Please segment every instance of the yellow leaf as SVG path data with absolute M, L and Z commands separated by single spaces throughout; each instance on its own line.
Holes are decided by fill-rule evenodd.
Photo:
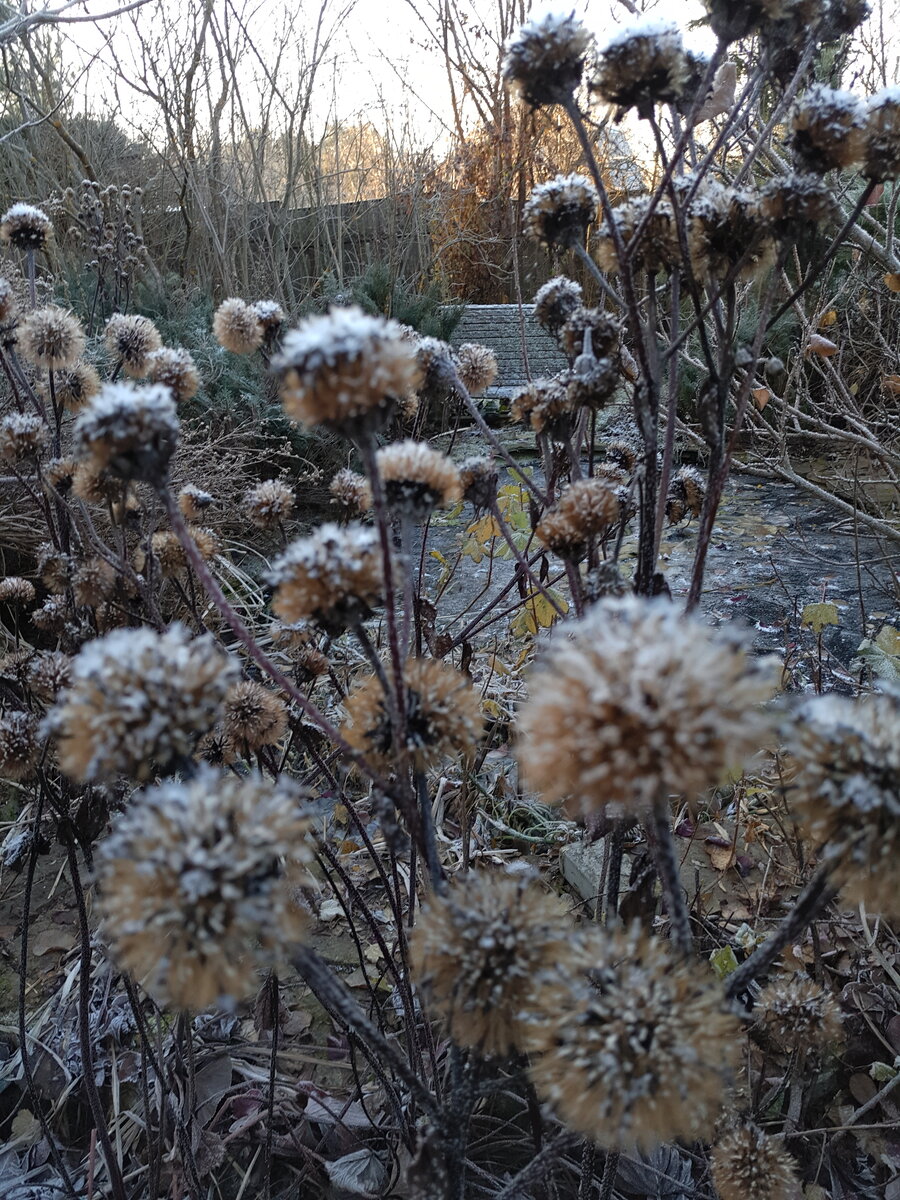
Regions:
M 900 656 L 900 632 L 895 627 L 888 625 L 884 625 L 875 638 L 875 643 L 887 654 L 895 656 Z
M 891 292 L 900 293 L 900 274 L 896 273 L 889 273 L 884 276 L 884 283 Z
M 494 654 L 487 655 L 487 661 L 493 671 L 502 676 L 510 674 L 509 667 Z
M 839 611 L 834 603 L 816 603 L 806 605 L 803 610 L 801 620 L 803 625 L 809 628 L 818 636 L 826 627 L 839 625 Z
M 733 949 L 729 944 L 714 951 L 710 956 L 710 962 L 717 977 L 722 981 L 738 968 L 738 963 Z
M 510 624 L 510 630 L 514 636 L 521 637 L 527 637 L 536 633 L 538 627 L 531 610 L 530 606 L 526 605 L 519 612 L 512 620 Z
M 806 354 L 814 354 L 824 357 L 829 357 L 835 355 L 838 351 L 838 347 L 835 343 L 824 337 L 818 334 L 811 334 L 808 340 L 806 348 Z
M 498 703 L 494 700 L 489 698 L 482 701 L 482 706 L 483 710 L 487 715 L 496 719 L 500 719 L 502 711 Z
M 819 320 L 818 325 L 820 329 L 829 327 L 835 324 L 837 320 L 837 314 L 836 310 L 832 309 L 824 313 Z
M 484 543 L 496 537 L 502 536 L 501 528 L 492 514 L 487 514 L 467 528 L 466 533 L 479 542 Z
M 444 566 L 448 566 L 445 556 L 439 551 L 433 548 L 430 552 L 430 556 L 435 559 Z

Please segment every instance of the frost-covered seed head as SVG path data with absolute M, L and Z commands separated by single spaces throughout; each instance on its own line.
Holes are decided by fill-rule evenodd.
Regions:
M 81 456 L 89 458 L 92 467 L 126 481 L 135 480 L 158 484 L 167 477 L 169 463 L 176 448 L 180 426 L 171 392 L 159 383 L 140 386 L 128 383 L 113 383 L 105 385 L 78 415 L 74 425 L 75 444 Z
M 70 584 L 74 568 L 74 562 L 71 556 L 64 552 L 60 551 L 51 543 L 43 543 L 37 549 L 37 569 L 42 581 L 49 591 L 56 594 L 61 594 L 66 591 Z
M 147 628 L 117 630 L 84 646 L 72 664 L 72 682 L 49 717 L 49 729 L 58 736 L 60 766 L 67 775 L 84 782 L 114 779 L 119 773 L 140 781 L 150 778 L 154 772 L 174 770 L 192 754 L 199 738 L 213 727 L 221 712 L 224 697 L 237 671 L 208 635 L 194 640 L 183 626 L 174 625 L 161 634 Z
M 871 97 L 867 103 L 864 160 L 864 172 L 871 179 L 877 181 L 890 181 L 900 176 L 900 90 L 896 86 L 884 90 Z
M 20 250 L 43 250 L 52 236 L 53 227 L 49 217 L 41 210 L 27 203 L 15 203 L 0 217 L 0 238 Z
M 241 299 L 232 297 L 225 300 L 218 307 L 213 318 L 213 333 L 216 339 L 223 348 L 235 354 L 244 355 L 254 353 L 263 343 L 266 331 L 262 320 L 255 308 Z
M 79 410 L 100 391 L 101 383 L 100 376 L 94 367 L 84 361 L 74 363 L 70 368 L 55 372 L 52 377 L 52 394 L 49 376 L 39 379 L 37 390 L 46 403 L 50 400 L 52 395 L 69 410 Z
M 689 205 L 686 231 L 692 271 L 697 278 L 710 277 L 717 280 L 726 278 L 752 279 L 767 270 L 774 260 L 776 248 L 771 233 L 769 221 L 762 214 L 758 196 L 748 190 L 731 188 L 707 179 L 696 191 Z
M 835 198 L 826 182 L 819 175 L 791 173 L 787 175 L 773 177 L 763 187 L 760 194 L 760 210 L 764 219 L 772 222 L 776 233 L 783 237 L 791 238 L 806 227 L 823 223 L 835 215 Z
M 459 466 L 460 481 L 464 500 L 470 503 L 479 511 L 491 508 L 496 498 L 499 479 L 498 469 L 495 460 L 489 456 L 470 456 L 461 462 Z
M 283 482 L 274 479 L 265 481 L 251 488 L 244 497 L 243 510 L 253 525 L 262 529 L 272 529 L 277 527 L 289 518 L 293 510 L 295 501 L 293 490 Z
M 583 620 L 568 625 L 551 647 L 520 714 L 518 756 L 526 782 L 550 803 L 570 796 L 584 813 L 641 814 L 662 795 L 681 793 L 691 802 L 765 744 L 770 723 L 758 706 L 771 697 L 777 682 L 775 664 L 769 660 L 751 661 L 731 630 L 714 630 L 698 619 L 681 614 L 670 602 L 632 597 L 598 603 Z
M 708 1139 L 723 1104 L 730 1069 L 740 1054 L 740 1026 L 737 1018 L 725 1010 L 720 989 L 702 967 L 675 956 L 668 945 L 634 928 L 628 932 L 597 932 L 583 952 L 591 968 L 589 979 L 573 976 L 550 988 L 543 1014 L 531 1024 L 528 1048 L 533 1056 L 532 1076 L 538 1094 L 552 1105 L 565 1124 L 609 1149 L 627 1151 L 677 1140 Z
M 298 888 L 310 883 L 307 867 L 313 856 L 301 792 L 284 778 L 276 786 L 258 776 L 236 778 L 203 764 L 189 781 L 167 781 L 136 794 L 97 852 L 97 875 L 102 931 L 118 964 L 135 975 L 158 1002 L 197 1012 L 212 1004 L 242 999 L 254 989 L 259 968 L 275 965 L 304 934 L 308 920 L 298 901 Z
M 565 968 L 578 969 L 573 947 L 575 928 L 557 895 L 545 892 L 527 875 L 507 875 L 482 871 L 455 877 L 447 896 L 433 897 L 419 917 L 411 943 L 413 977 L 427 996 L 430 1007 L 441 1015 L 453 1040 L 485 1056 L 509 1054 L 518 1044 L 520 1021 L 533 1005 L 540 976 Z
M 153 351 L 147 356 L 146 373 L 150 382 L 164 385 L 170 389 L 175 403 L 180 404 L 194 397 L 199 389 L 200 377 L 194 359 L 186 349 L 162 347 Z
M 119 575 L 111 564 L 98 555 L 87 559 L 78 565 L 72 576 L 72 585 L 76 604 L 91 607 L 95 607 L 115 596 Z
M 721 1200 L 793 1200 L 799 1194 L 800 1184 L 795 1171 L 795 1161 L 785 1149 L 780 1139 L 767 1136 L 754 1126 L 744 1126 L 724 1136 L 713 1149 L 711 1156 L 711 1167 L 714 1184 Z
M 0 718 L 0 778 L 11 781 L 20 781 L 30 776 L 37 762 L 40 750 L 36 720 L 31 712 L 14 710 L 5 712 Z
M 79 321 L 73 314 L 55 305 L 51 305 L 29 313 L 20 324 L 17 331 L 17 344 L 22 357 L 35 366 L 44 370 L 62 370 L 72 367 L 79 359 L 85 347 L 85 334 Z
M 586 308 L 579 305 L 569 315 L 561 329 L 560 338 L 561 347 L 569 358 L 573 361 L 583 354 L 584 349 L 585 333 L 589 334 L 588 344 L 597 359 L 608 357 L 615 354 L 620 344 L 622 331 L 620 323 L 607 313 L 595 308 Z
M 276 301 L 268 300 L 262 300 L 254 303 L 252 307 L 263 329 L 264 344 L 267 348 L 272 346 L 285 323 L 286 317 L 282 308 Z
M 336 634 L 368 617 L 373 606 L 381 601 L 383 586 L 382 562 L 377 532 L 370 528 L 352 523 L 343 527 L 329 523 L 319 526 L 309 537 L 295 540 L 273 564 L 270 581 L 276 590 L 272 605 L 275 615 L 288 624 L 303 620 L 313 620 L 328 632 Z
M 818 82 L 808 89 L 796 102 L 791 114 L 793 148 L 803 168 L 813 172 L 823 174 L 832 169 L 847 168 L 859 162 L 863 155 L 866 112 L 862 102 L 852 93 L 832 89 Z
M 634 444 L 621 440 L 612 440 L 606 444 L 606 461 L 601 467 L 605 467 L 611 464 L 625 474 L 620 482 L 626 483 L 629 475 L 634 471 L 637 461 L 638 452 Z
M 620 504 L 617 496 L 604 479 L 589 478 L 574 482 L 565 490 L 554 506 L 543 515 L 535 530 L 537 539 L 553 553 L 571 561 L 579 561 L 584 555 L 592 539 L 607 532 L 620 518 Z
M 245 756 L 249 756 L 265 746 L 277 744 L 287 730 L 287 709 L 281 698 L 251 679 L 235 683 L 229 690 L 225 698 L 223 724 L 226 738 L 235 750 Z
M 179 493 L 178 500 L 179 508 L 183 516 L 190 522 L 197 522 L 203 517 L 213 502 L 213 496 L 204 490 L 192 484 L 187 484 Z
M 409 659 L 403 668 L 406 693 L 405 749 L 420 770 L 447 754 L 468 752 L 474 748 L 480 736 L 482 724 L 479 699 L 468 677 L 439 661 L 432 659 Z M 345 702 L 346 719 L 341 731 L 347 742 L 372 761 L 386 767 L 392 763 L 397 750 L 394 731 L 380 680 L 375 676 L 368 676 L 355 686 Z
M 18 576 L 8 576 L 0 580 L 0 602 L 11 603 L 21 605 L 27 605 L 33 603 L 36 597 L 35 588 L 30 581 Z
M 335 474 L 329 486 L 330 502 L 336 509 L 339 519 L 345 522 L 358 517 L 369 510 L 372 505 L 372 497 L 371 486 L 366 478 L 348 468 L 343 468 Z
M 636 107 L 640 117 L 650 117 L 656 103 L 673 103 L 682 96 L 689 77 L 688 63 L 680 33 L 675 25 L 653 20 L 620 31 L 599 53 L 597 65 L 590 81 L 590 87 L 609 103 L 624 109 Z
M 567 16 L 549 13 L 542 17 L 528 22 L 507 41 L 503 63 L 503 75 L 507 85 L 534 109 L 544 105 L 564 104 L 572 98 L 581 81 L 586 58 L 592 43 L 591 36 L 573 14 Z
M 576 174 L 560 175 L 547 182 L 535 186 L 523 209 L 522 226 L 524 235 L 548 247 L 557 246 L 564 249 L 584 242 L 588 227 L 596 220 L 599 198 L 593 185 L 586 177 Z
M 162 347 L 162 339 L 153 321 L 146 317 L 138 315 L 112 314 L 107 323 L 104 336 L 105 346 L 111 361 L 116 364 L 120 363 L 125 374 L 133 378 L 146 376 L 149 366 L 149 355 Z
M 778 979 L 762 989 L 756 1003 L 755 1014 L 761 1026 L 779 1048 L 790 1053 L 797 1052 L 803 1054 L 822 1049 L 840 1040 L 842 1033 L 842 1027 L 840 1007 L 832 994 L 804 975 L 797 974 L 787 979 Z
M 461 486 L 458 469 L 448 457 L 423 442 L 406 440 L 383 447 L 376 454 L 377 467 L 384 487 L 387 506 L 398 516 L 417 522 L 426 520 L 436 508 L 449 506 L 461 498 Z
M 534 298 L 534 317 L 540 325 L 555 337 L 573 312 L 581 306 L 583 292 L 580 284 L 564 276 L 557 276 L 547 282 L 539 289 Z
M 54 702 L 59 692 L 69 685 L 71 674 L 71 657 L 60 651 L 45 651 L 37 654 L 28 662 L 27 673 L 28 685 L 35 696 L 47 703 Z
M 568 393 L 567 386 L 568 378 L 555 377 L 551 379 L 539 379 L 526 386 L 513 398 L 510 409 L 510 416 L 513 421 L 527 422 L 536 433 L 546 432 L 555 439 L 562 440 L 570 433 L 574 415 L 578 407 L 578 399 Z
M 487 347 L 472 343 L 463 343 L 455 351 L 455 365 L 461 382 L 471 396 L 475 397 L 483 395 L 484 391 L 494 382 L 498 371 L 498 365 L 495 353 Z
M 435 337 L 426 336 L 419 339 L 416 344 L 416 359 L 420 374 L 420 381 L 417 388 L 418 396 L 426 403 L 437 403 L 445 400 L 454 387 L 457 376 L 453 350 L 447 342 Z M 404 414 L 412 417 L 413 412 Z
M 689 466 L 683 466 L 676 471 L 671 480 L 666 499 L 666 516 L 671 524 L 678 524 L 687 517 L 699 518 L 707 490 L 706 480 L 700 471 Z
M 846 848 L 833 874 L 851 903 L 864 902 L 871 911 L 900 916 L 900 696 L 890 691 L 855 700 L 833 694 L 811 699 L 801 709 L 791 727 L 788 742 L 798 770 L 788 795 L 805 835 L 816 846 L 829 843 Z
M 621 270 L 613 232 L 614 226 L 624 247 L 628 249 L 635 268 L 655 272 L 669 272 L 681 266 L 682 256 L 674 210 L 669 200 L 659 200 L 654 206 L 640 234 L 640 243 L 632 248 L 631 244 L 648 213 L 651 197 L 640 196 L 624 203 L 611 211 L 610 220 L 604 219 L 597 231 L 594 241 L 595 254 L 599 267 L 608 273 L 615 274 Z
M 713 31 L 724 43 L 740 40 L 770 23 L 785 19 L 790 15 L 793 0 L 706 0 L 706 6 L 710 15 L 710 23 Z
M 324 425 L 350 435 L 381 428 L 390 417 L 396 401 L 415 390 L 421 378 L 415 347 L 396 322 L 367 314 L 357 307 L 333 309 L 328 315 L 311 317 L 285 335 L 281 351 L 273 360 L 273 367 L 279 379 L 282 401 L 289 416 L 307 426 Z
M 44 421 L 35 414 L 12 412 L 0 419 L 0 459 L 9 462 L 18 462 L 36 456 L 48 442 L 49 432 Z

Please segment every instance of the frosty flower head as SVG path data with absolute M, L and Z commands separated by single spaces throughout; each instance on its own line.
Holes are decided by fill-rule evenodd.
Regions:
M 760 192 L 760 210 L 764 218 L 772 223 L 777 234 L 789 238 L 809 227 L 819 224 L 831 218 L 835 211 L 835 200 L 827 184 L 819 175 L 791 173 L 769 179 Z
M 460 380 L 470 396 L 481 396 L 497 377 L 498 365 L 495 353 L 485 346 L 472 343 L 464 343 L 459 346 L 455 353 L 456 369 Z
M 214 501 L 211 494 L 193 484 L 188 484 L 179 492 L 178 499 L 179 508 L 183 516 L 190 522 L 200 521 Z
M 47 443 L 49 432 L 45 422 L 35 414 L 12 412 L 0 419 L 0 457 L 3 461 L 15 463 L 33 457 L 39 453 Z
M 369 510 L 372 504 L 371 486 L 366 478 L 348 468 L 343 468 L 335 474 L 329 485 L 330 503 L 334 505 L 341 520 L 346 521 L 358 517 Z
M 18 314 L 18 303 L 14 288 L 6 278 L 0 278 L 0 325 L 9 325 L 15 322 Z
M 509 1054 L 519 1043 L 520 1020 L 534 1000 L 540 977 L 570 964 L 570 969 L 577 969 L 572 948 L 575 930 L 557 895 L 543 892 L 528 875 L 507 875 L 483 871 L 456 877 L 446 896 L 433 896 L 419 918 L 412 939 L 411 952 L 414 978 L 429 1000 L 429 1007 L 441 1015 L 453 1040 L 485 1056 Z
M 71 684 L 50 716 L 50 728 L 58 737 L 60 767 L 70 777 L 86 782 L 114 779 L 119 773 L 140 781 L 150 778 L 155 771 L 171 771 L 192 754 L 198 739 L 215 724 L 236 671 L 209 636 L 192 640 L 186 628 L 176 624 L 161 634 L 147 628 L 117 630 L 84 646 L 73 662 Z
M 334 309 L 326 315 L 311 317 L 285 336 L 280 354 L 272 362 L 279 380 L 282 401 L 289 416 L 307 426 L 322 424 L 348 434 L 359 434 L 382 427 L 389 418 L 397 400 L 416 389 L 421 377 L 414 343 L 407 339 L 397 322 L 366 314 L 356 307 Z
M 137 793 L 97 851 L 97 877 L 103 932 L 119 965 L 136 976 L 159 1003 L 196 1011 L 217 1003 L 240 1000 L 254 989 L 258 968 L 273 966 L 304 933 L 308 921 L 296 897 L 298 888 L 309 883 L 307 868 L 313 857 L 301 793 L 284 779 L 276 786 L 258 776 L 238 778 L 203 765 L 189 781 L 168 781 Z
M 482 725 L 479 700 L 468 677 L 439 661 L 432 659 L 409 659 L 403 668 L 406 693 L 405 749 L 420 770 L 439 760 L 442 755 L 469 751 L 477 744 Z M 389 765 L 397 749 L 390 714 L 380 680 L 375 675 L 365 678 L 352 689 L 345 703 L 346 719 L 341 731 L 347 743 L 378 765 Z
M 30 581 L 18 576 L 8 576 L 0 580 L 0 602 L 27 605 L 33 603 L 36 597 L 35 588 Z
M 46 702 L 53 702 L 61 690 L 68 686 L 71 676 L 71 657 L 60 651 L 47 651 L 38 653 L 29 663 L 27 670 L 28 685 L 35 696 Z
M 665 943 L 634 930 L 594 935 L 590 982 L 577 978 L 560 982 L 541 1016 L 531 1024 L 529 1049 L 538 1055 L 531 1072 L 538 1094 L 551 1104 L 565 1124 L 609 1149 L 649 1148 L 678 1139 L 689 1141 L 707 1138 L 722 1108 L 730 1068 L 740 1054 L 738 1019 L 725 1010 L 720 989 L 700 967 L 675 956 Z
M 864 151 L 865 109 L 861 101 L 851 93 L 832 89 L 819 82 L 810 88 L 795 103 L 791 116 L 794 150 L 804 169 L 821 174 L 830 170 L 850 167 L 860 160 Z
M 590 543 L 595 537 L 605 534 L 620 518 L 620 503 L 615 493 L 603 479 L 590 478 L 577 481 L 568 487 L 554 506 L 543 515 L 535 530 L 536 537 L 551 552 L 571 561 L 577 561 L 583 557 Z
M 171 391 L 158 383 L 140 386 L 129 383 L 114 383 L 105 385 L 76 418 L 74 429 L 76 445 L 80 454 L 89 459 L 95 469 L 108 471 L 117 478 L 159 484 L 166 478 L 170 460 L 177 444 L 179 423 Z
M 675 472 L 670 483 L 666 499 L 666 516 L 671 524 L 677 524 L 688 517 L 699 518 L 707 490 L 705 477 L 695 467 L 683 466 Z
M 146 317 L 137 315 L 113 314 L 108 320 L 104 335 L 105 346 L 111 361 L 116 364 L 120 364 L 125 374 L 133 378 L 139 378 L 147 375 L 150 355 L 161 347 L 162 339 L 153 321 Z
M 572 313 L 581 306 L 583 292 L 580 284 L 563 276 L 557 276 L 547 282 L 539 289 L 534 298 L 534 316 L 538 323 L 555 338 Z
M 523 388 L 513 399 L 510 409 L 510 416 L 513 421 L 527 422 L 536 433 L 546 432 L 554 439 L 565 438 L 571 431 L 573 418 L 578 406 L 577 398 L 570 396 L 566 386 L 567 380 L 557 377 L 550 379 L 539 379 Z
M 37 762 L 40 750 L 36 720 L 30 712 L 14 710 L 5 712 L 0 718 L 0 779 L 12 781 L 20 781 L 30 776 Z
M 254 312 L 263 329 L 263 343 L 267 348 L 272 346 L 283 326 L 286 319 L 283 309 L 276 301 L 268 300 L 256 301 L 252 306 Z
M 572 14 L 567 16 L 548 13 L 541 18 L 527 22 L 507 41 L 503 63 L 503 75 L 508 86 L 519 95 L 534 109 L 544 105 L 565 104 L 571 99 L 580 82 L 592 39 L 581 23 Z
M 283 701 L 276 695 L 253 680 L 246 680 L 234 684 L 227 693 L 224 706 L 224 733 L 234 748 L 245 755 L 251 754 L 265 746 L 277 744 L 287 730 L 287 710 Z
M 119 577 L 119 573 L 114 566 L 99 556 L 93 556 L 79 564 L 72 575 L 72 585 L 76 604 L 91 607 L 95 607 L 112 598 L 115 594 Z
M 448 343 L 438 338 L 426 336 L 419 339 L 416 345 L 416 359 L 420 374 L 420 381 L 417 389 L 419 397 L 427 403 L 443 401 L 453 389 L 457 381 L 457 374 L 453 351 Z
M 557 246 L 564 249 L 584 242 L 588 228 L 596 219 L 599 200 L 596 190 L 586 177 L 576 174 L 557 176 L 553 179 L 534 188 L 523 209 L 522 226 L 524 235 L 548 247 Z
M 867 104 L 864 158 L 864 171 L 869 178 L 876 181 L 887 181 L 896 179 L 900 174 L 900 89 L 893 87 L 884 90 L 871 97 Z
M 749 661 L 744 647 L 729 630 L 713 630 L 698 619 L 685 616 L 667 601 L 632 598 L 599 602 L 584 619 L 570 625 L 552 645 L 520 714 L 518 757 L 527 783 L 549 802 L 571 797 L 584 813 L 640 814 L 666 794 L 681 793 L 691 802 L 765 743 L 769 725 L 759 706 L 774 693 L 774 664 Z
M 816 845 L 831 843 L 845 848 L 834 873 L 848 900 L 889 916 L 900 915 L 900 695 L 885 692 L 855 700 L 835 695 L 817 697 L 804 704 L 789 734 L 789 743 L 798 769 L 789 796 L 805 835 Z
M 73 561 L 70 555 L 58 550 L 50 543 L 43 543 L 38 547 L 37 558 L 37 568 L 42 581 L 50 592 L 60 594 L 65 592 L 70 583 L 73 570 Z
M 709 12 L 711 28 L 720 40 L 726 43 L 743 39 L 769 22 L 785 19 L 789 15 L 793 0 L 706 0 L 706 6 Z
M 57 306 L 52 305 L 32 311 L 20 324 L 17 333 L 17 344 L 22 357 L 35 366 L 45 370 L 59 370 L 72 367 L 79 359 L 85 347 L 85 335 L 80 323 L 73 314 Z
M 176 534 L 170 530 L 158 530 L 151 535 L 149 546 L 154 568 L 149 567 L 145 545 L 137 550 L 134 559 L 135 570 L 141 574 L 146 574 L 149 569 L 157 569 L 163 578 L 175 577 L 188 569 L 189 561 L 183 545 Z M 215 557 L 220 548 L 218 539 L 212 530 L 191 524 L 188 530 L 203 560 L 209 560 Z
M 775 249 L 768 222 L 762 215 L 758 197 L 749 190 L 726 187 L 715 181 L 704 181 L 693 197 L 688 210 L 687 237 L 693 273 L 699 278 L 710 277 L 719 281 L 726 277 L 750 279 L 768 269 L 774 259 Z
M 610 219 L 604 219 L 597 231 L 594 241 L 596 259 L 601 269 L 612 274 L 619 273 L 620 267 L 613 227 L 624 246 L 629 252 L 636 268 L 654 272 L 669 272 L 681 266 L 682 256 L 674 210 L 669 200 L 660 200 L 653 205 L 652 213 L 648 211 L 652 200 L 646 196 L 640 196 L 624 203 L 611 211 Z M 638 245 L 630 246 L 646 216 L 647 220 L 643 227 Z
M 600 51 L 596 68 L 589 86 L 606 101 L 623 109 L 636 107 L 640 117 L 651 117 L 654 104 L 675 102 L 682 95 L 688 79 L 688 64 L 680 33 L 674 25 L 654 20 L 623 29 Z
M 725 1135 L 714 1148 L 711 1155 L 711 1171 L 716 1190 L 721 1200 L 793 1200 L 800 1192 L 800 1183 L 795 1171 L 795 1161 L 785 1149 L 780 1139 L 767 1136 L 754 1126 L 744 1126 Z
M 218 307 L 213 318 L 213 334 L 221 346 L 232 353 L 240 355 L 250 354 L 259 349 L 263 342 L 266 330 L 260 316 L 253 306 L 241 299 L 232 297 L 225 300 Z
M 491 508 L 496 498 L 499 478 L 496 462 L 491 456 L 479 456 L 466 457 L 459 465 L 459 475 L 464 500 L 470 503 L 479 511 Z
M 44 250 L 52 235 L 53 227 L 48 216 L 41 209 L 26 203 L 15 203 L 0 217 L 0 239 L 9 243 L 17 249 L 27 251 Z
M 606 443 L 606 461 L 603 466 L 611 465 L 626 474 L 622 481 L 627 483 L 627 477 L 634 471 L 637 461 L 637 450 L 632 443 L 617 438 Z
M 278 479 L 265 481 L 251 488 L 244 497 L 243 509 L 250 521 L 257 527 L 263 529 L 272 529 L 277 527 L 289 518 L 294 508 L 295 498 L 292 489 Z
M 303 620 L 313 620 L 329 633 L 336 634 L 366 619 L 374 606 L 381 601 L 383 587 L 382 560 L 376 530 L 357 524 L 344 526 L 328 523 L 319 527 L 308 537 L 294 541 L 273 565 L 270 581 L 276 589 L 272 607 L 275 614 L 288 624 Z
M 376 454 L 378 471 L 383 483 L 387 506 L 398 516 L 413 521 L 425 521 L 435 508 L 448 506 L 461 498 L 461 485 L 457 468 L 447 456 L 433 449 L 423 442 L 407 440 L 382 447 Z
M 51 392 L 50 375 L 39 380 L 37 387 L 39 393 L 46 403 L 55 395 L 56 401 L 70 410 L 78 411 L 101 390 L 101 380 L 95 368 L 86 362 L 76 362 L 67 369 L 53 372 Z
M 586 308 L 580 305 L 572 310 L 561 329 L 560 336 L 561 347 L 571 360 L 577 359 L 584 351 L 586 334 L 588 346 L 596 358 L 604 358 L 615 354 L 621 341 L 621 324 L 608 314 L 596 308 Z
M 821 1049 L 838 1041 L 842 1033 L 840 1008 L 833 996 L 806 976 L 798 974 L 784 980 L 776 980 L 762 990 L 756 1003 L 755 1015 L 768 1036 L 779 1048 L 791 1053 L 795 1052 L 804 1053 Z
M 186 349 L 162 347 L 153 351 L 146 358 L 146 374 L 150 382 L 161 384 L 169 388 L 176 404 L 182 403 L 194 397 L 199 389 L 200 379 L 194 359 Z

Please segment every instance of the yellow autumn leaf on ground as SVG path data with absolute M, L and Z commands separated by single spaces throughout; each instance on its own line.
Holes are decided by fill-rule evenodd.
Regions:
M 804 606 L 801 619 L 802 625 L 810 629 L 818 636 L 826 627 L 839 625 L 839 612 L 836 605 L 832 603 L 822 602 Z
M 528 597 L 519 613 L 514 617 L 510 625 L 510 630 L 515 636 L 522 637 L 536 634 L 540 628 L 549 628 L 560 615 L 560 610 L 564 615 L 568 610 L 568 605 L 564 598 L 552 589 L 548 589 L 546 593 L 534 592 Z
M 489 552 L 489 546 L 494 539 L 502 537 L 502 530 L 492 514 L 487 514 L 466 529 L 467 538 L 461 549 L 461 555 L 470 558 L 477 566 Z
M 835 324 L 837 320 L 837 313 L 835 309 L 830 309 L 822 315 L 818 322 L 818 326 L 820 329 L 829 327 Z
M 900 274 L 896 273 L 889 273 L 884 276 L 884 282 L 890 291 L 896 293 L 900 293 Z

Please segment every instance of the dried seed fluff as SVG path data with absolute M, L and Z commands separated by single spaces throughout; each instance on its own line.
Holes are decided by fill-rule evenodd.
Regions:
M 591 47 L 592 39 L 581 23 L 574 16 L 548 13 L 523 25 L 507 42 L 502 66 L 504 78 L 508 86 L 534 108 L 545 105 L 564 104 L 571 99 L 581 80 L 587 55 Z
M 367 618 L 373 606 L 380 602 L 383 588 L 382 561 L 377 532 L 373 529 L 352 523 L 344 526 L 328 523 L 319 527 L 308 537 L 294 541 L 273 565 L 269 580 L 276 589 L 272 607 L 275 615 L 288 624 L 303 620 L 313 620 L 328 632 L 337 633 Z
M 170 460 L 178 440 L 179 422 L 170 390 L 160 384 L 136 385 L 128 383 L 109 383 L 77 414 L 74 427 L 76 449 L 81 456 L 90 460 L 90 466 L 97 471 L 107 471 L 117 479 L 138 480 L 158 484 L 166 479 Z

